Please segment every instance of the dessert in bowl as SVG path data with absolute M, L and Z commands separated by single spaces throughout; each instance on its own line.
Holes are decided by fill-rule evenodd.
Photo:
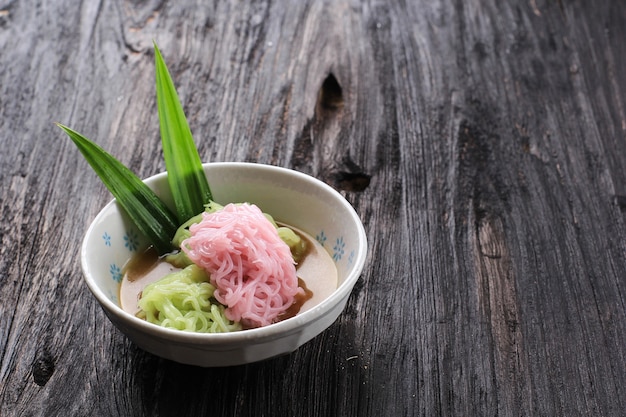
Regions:
M 199 333 L 167 328 L 149 322 L 121 307 L 120 288 L 126 265 L 150 244 L 136 228 L 115 200 L 106 205 L 93 221 L 86 234 L 81 251 L 81 263 L 86 283 L 114 325 L 139 347 L 158 356 L 182 363 L 208 367 L 238 365 L 257 361 L 292 352 L 327 328 L 339 317 L 364 266 L 367 252 L 367 241 L 363 225 L 355 211 L 342 195 L 325 183 L 303 173 L 269 165 L 249 163 L 225 162 L 204 164 L 203 168 L 210 183 L 214 201 L 223 205 L 230 203 L 249 203 L 257 206 L 280 223 L 291 226 L 305 235 L 327 254 L 335 271 L 334 275 L 325 267 L 309 266 L 305 282 L 314 295 L 295 315 L 265 326 L 224 333 Z M 173 206 L 172 197 L 165 172 L 144 180 L 166 205 Z

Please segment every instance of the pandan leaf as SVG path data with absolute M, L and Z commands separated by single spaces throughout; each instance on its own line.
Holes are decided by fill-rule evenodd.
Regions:
M 155 42 L 156 91 L 157 95 L 157 102 L 163 151 L 170 187 L 177 211 L 179 225 L 203 211 L 204 207 L 212 198 L 208 182 L 184 112 L 169 72 L 161 54 Z
M 96 144 L 82 135 L 66 126 L 56 123 L 66 133 L 75 144 L 104 184 L 114 196 L 135 225 L 150 241 L 161 255 L 174 249 L 171 241 L 176 232 L 178 225 L 176 217 L 149 187 L 140 180 L 137 176 L 114 157 Z

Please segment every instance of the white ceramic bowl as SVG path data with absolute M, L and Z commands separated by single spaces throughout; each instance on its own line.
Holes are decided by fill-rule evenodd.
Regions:
M 367 244 L 364 228 L 354 209 L 339 193 L 326 184 L 310 176 L 291 170 L 263 164 L 225 162 L 204 164 L 215 202 L 223 204 L 234 202 L 247 202 L 255 204 L 279 221 L 297 227 L 318 240 L 329 252 L 338 268 L 338 288 L 318 305 L 289 319 L 265 327 L 224 334 L 209 334 L 193 333 L 163 328 L 140 319 L 122 310 L 118 301 L 123 266 L 136 252 L 149 244 L 132 224 L 114 200 L 105 206 L 90 226 L 84 239 L 81 252 L 81 263 L 86 283 L 101 305 L 109 318 L 126 336 L 141 348 L 158 356 L 182 363 L 208 367 L 245 364 L 292 352 L 330 326 L 341 313 L 353 288 L 361 273 L 366 258 Z M 164 202 L 173 208 L 166 173 L 162 173 L 144 180 Z

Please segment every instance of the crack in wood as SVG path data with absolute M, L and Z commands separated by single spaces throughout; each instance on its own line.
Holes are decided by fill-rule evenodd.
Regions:
M 318 111 L 321 109 L 335 111 L 341 110 L 344 107 L 343 90 L 341 86 L 333 73 L 330 73 L 323 82 L 318 95 Z
M 364 191 L 368 187 L 370 183 L 371 176 L 365 173 L 361 172 L 351 172 L 339 171 L 333 175 L 335 186 L 341 190 L 345 191 L 360 192 Z
M 45 352 L 37 357 L 33 363 L 32 368 L 33 381 L 40 386 L 44 386 L 49 380 L 53 374 L 55 370 L 55 366 L 54 359 L 49 352 Z

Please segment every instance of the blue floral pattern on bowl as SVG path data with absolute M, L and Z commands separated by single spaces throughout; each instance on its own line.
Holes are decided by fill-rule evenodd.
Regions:
M 121 241 L 119 238 L 120 233 L 112 233 L 108 231 L 104 231 L 101 235 L 103 245 L 108 248 L 122 247 L 115 242 L 123 242 L 123 247 L 132 252 L 137 251 L 144 243 L 145 238 L 134 229 L 129 229 L 124 232 Z M 113 260 L 113 262 L 109 264 L 109 275 L 114 285 L 121 283 L 123 276 L 122 266 L 125 262 L 125 257 L 119 260 L 115 255 Z M 117 302 L 117 296 L 113 295 L 109 297 L 112 301 Z M 112 295 L 114 293 L 109 290 Z
M 351 250 L 348 257 L 348 265 L 352 265 L 354 261 L 355 253 L 355 251 L 353 250 Z
M 334 246 L 333 247 L 333 253 L 332 257 L 335 262 L 338 262 L 343 256 L 345 252 L 345 243 L 342 236 L 338 237 Z
M 327 239 L 327 237 L 322 229 L 316 236 L 316 239 L 321 246 L 325 246 L 324 245 Z
M 113 280 L 119 283 L 122 281 L 122 272 L 120 267 L 119 266 L 115 264 L 111 264 L 109 269 L 111 276 Z
M 336 265 L 343 259 L 345 259 L 347 263 L 347 266 L 351 266 L 353 264 L 356 254 L 354 249 L 350 249 L 349 252 L 346 246 L 346 242 L 343 236 L 336 237 L 335 243 L 332 248 L 332 252 L 328 249 L 327 249 Z M 323 229 L 316 234 L 315 238 L 319 244 L 323 247 L 325 247 L 325 244 L 329 238 Z M 347 250 L 348 252 L 348 256 L 346 259 L 344 256 Z
M 133 230 L 129 230 L 124 236 L 124 245 L 130 252 L 136 251 L 139 245 L 139 237 L 137 233 Z

